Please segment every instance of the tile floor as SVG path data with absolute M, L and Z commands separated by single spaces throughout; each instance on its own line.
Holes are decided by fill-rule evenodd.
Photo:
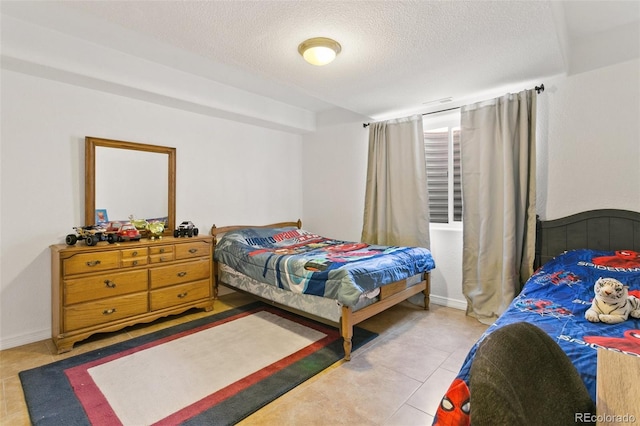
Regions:
M 462 311 L 432 304 L 429 312 L 405 302 L 371 318 L 359 325 L 380 335 L 353 353 L 350 362 L 341 361 L 264 407 L 241 422 L 242 426 L 255 425 L 395 425 L 403 426 L 431 424 L 438 402 L 460 367 L 468 350 L 485 330 L 486 326 L 467 316 Z M 125 340 L 163 328 L 211 314 L 200 311 L 190 311 L 183 315 L 170 317 L 150 324 L 134 326 L 118 332 L 98 335 L 76 344 L 73 351 L 57 356 L 52 341 L 48 340 L 0 351 L 0 425 L 20 426 L 30 424 L 19 378 L 18 372 Z M 216 303 L 213 314 L 254 300 L 236 292 L 222 296 Z

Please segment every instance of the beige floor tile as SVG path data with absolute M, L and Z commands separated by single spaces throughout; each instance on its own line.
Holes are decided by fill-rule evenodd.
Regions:
M 405 329 L 411 326 L 411 324 L 427 316 L 429 312 L 418 306 L 407 302 L 403 302 L 386 310 L 383 314 L 379 314 L 368 319 L 358 325 L 376 333 L 388 335 L 400 333 Z
M 260 425 L 316 425 L 320 426 L 325 425 L 373 425 L 378 424 L 360 415 L 357 407 L 338 398 L 329 397 L 317 391 L 315 384 L 301 389 L 297 388 L 250 416 L 238 424 L 239 426 Z
M 8 416 L 19 412 L 27 412 L 27 407 L 22 390 L 22 385 L 17 375 L 13 377 L 9 378 L 2 381 L 2 386 L 4 390 L 4 396 L 3 398 L 6 405 L 6 412 Z
M 2 416 L 0 416 L 0 425 L 5 426 L 31 426 L 31 422 L 28 414 L 25 409 L 25 411 L 12 412 L 12 413 Z
M 0 351 L 0 379 L 3 380 L 17 375 L 21 371 L 41 366 L 52 362 L 55 360 L 44 341 L 42 341 Z
M 450 353 L 454 352 L 461 347 L 468 347 L 470 340 L 470 333 L 462 327 L 459 327 L 450 320 L 446 325 L 441 326 L 433 323 L 437 321 L 421 321 L 403 332 L 402 338 L 413 341 L 415 340 L 429 342 L 432 348 Z
M 408 404 L 434 417 L 437 409 L 437 408 L 443 396 L 458 373 L 440 368 L 435 371 L 407 401 Z
M 384 426 L 420 426 L 431 425 L 433 421 L 433 417 L 424 412 L 413 407 L 407 404 L 405 404 L 390 418 L 383 423 Z
M 476 341 L 468 341 L 467 344 L 463 344 L 450 354 L 447 358 L 440 366 L 440 367 L 457 373 L 459 371 L 463 364 L 469 351 L 475 342 Z
M 418 388 L 422 383 L 384 366 L 373 364 L 364 355 L 343 364 L 329 373 L 323 375 L 313 384 L 313 390 L 327 398 L 345 402 L 354 407 L 359 417 L 363 417 L 373 422 L 380 422 L 392 416 Z
M 379 336 L 380 341 L 363 355 L 372 365 L 381 365 L 419 381 L 423 382 L 449 357 L 450 353 L 433 348 L 429 340 L 419 339 L 407 338 L 400 334 L 389 336 Z

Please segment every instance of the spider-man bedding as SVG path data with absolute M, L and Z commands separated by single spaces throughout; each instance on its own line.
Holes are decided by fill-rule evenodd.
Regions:
M 517 322 L 529 322 L 544 330 L 555 340 L 570 358 L 583 380 L 594 402 L 596 398 L 596 348 L 605 348 L 640 357 L 640 319 L 631 318 L 619 324 L 592 323 L 585 320 L 585 312 L 590 307 L 594 292 L 594 283 L 600 277 L 614 278 L 629 286 L 629 294 L 640 298 L 640 254 L 632 251 L 618 251 L 614 252 L 587 250 L 573 250 L 558 256 L 541 267 L 528 281 L 519 295 L 514 299 L 509 307 L 472 347 L 460 371 L 440 403 L 433 425 L 465 425 L 470 423 L 470 411 L 473 417 L 473 407 L 468 406 L 470 395 L 468 385 L 471 364 L 479 344 L 488 334 L 505 325 Z

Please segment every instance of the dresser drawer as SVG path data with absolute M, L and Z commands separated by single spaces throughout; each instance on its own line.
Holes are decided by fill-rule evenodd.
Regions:
M 175 257 L 177 260 L 182 259 L 186 259 L 206 256 L 210 256 L 211 252 L 211 243 L 206 241 L 197 241 L 190 243 L 176 244 L 175 249 Z
M 118 268 L 120 263 L 120 251 L 107 251 L 105 252 L 93 252 L 76 254 L 67 259 L 63 259 L 63 272 L 64 276 L 77 274 L 94 272 Z
M 121 250 L 121 258 L 122 262 L 121 267 L 130 267 L 146 265 L 148 262 L 148 252 L 146 247 L 144 248 L 138 248 Z
M 192 281 L 210 278 L 211 259 L 202 259 L 204 260 L 182 263 L 161 267 L 155 267 L 150 270 L 150 288 L 158 288 L 178 284 L 186 283 Z
M 149 255 L 149 260 L 151 264 L 162 263 L 173 261 L 175 259 L 174 252 L 174 248 L 171 244 L 166 246 L 161 246 L 151 247 L 149 252 L 150 256 Z
M 165 245 L 163 246 L 158 246 L 150 247 L 149 250 L 149 254 L 153 256 L 154 255 L 158 255 L 173 254 L 175 248 L 171 245 Z
M 101 324 L 148 312 L 148 296 L 147 292 L 134 294 L 93 301 L 64 308 L 64 323 L 66 331 L 71 331 L 82 328 Z
M 104 274 L 95 276 L 65 280 L 64 283 L 64 304 L 69 305 L 88 301 L 98 299 L 142 291 L 146 291 L 148 287 L 148 272 L 144 270 L 124 272 L 108 272 Z
M 174 260 L 174 254 L 175 253 L 171 252 L 170 253 L 162 254 L 150 255 L 149 258 L 149 263 L 153 264 L 164 263 L 170 262 Z
M 153 311 L 162 309 L 186 303 L 190 303 L 202 299 L 210 298 L 211 292 L 211 284 L 209 279 L 185 284 L 179 285 L 152 291 L 150 299 L 151 309 Z

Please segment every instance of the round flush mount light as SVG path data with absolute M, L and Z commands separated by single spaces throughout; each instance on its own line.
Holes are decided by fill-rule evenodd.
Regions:
M 308 63 L 319 66 L 325 65 L 333 61 L 337 55 L 341 50 L 341 45 L 337 42 L 329 38 L 319 37 L 306 40 L 298 46 L 298 51 Z

